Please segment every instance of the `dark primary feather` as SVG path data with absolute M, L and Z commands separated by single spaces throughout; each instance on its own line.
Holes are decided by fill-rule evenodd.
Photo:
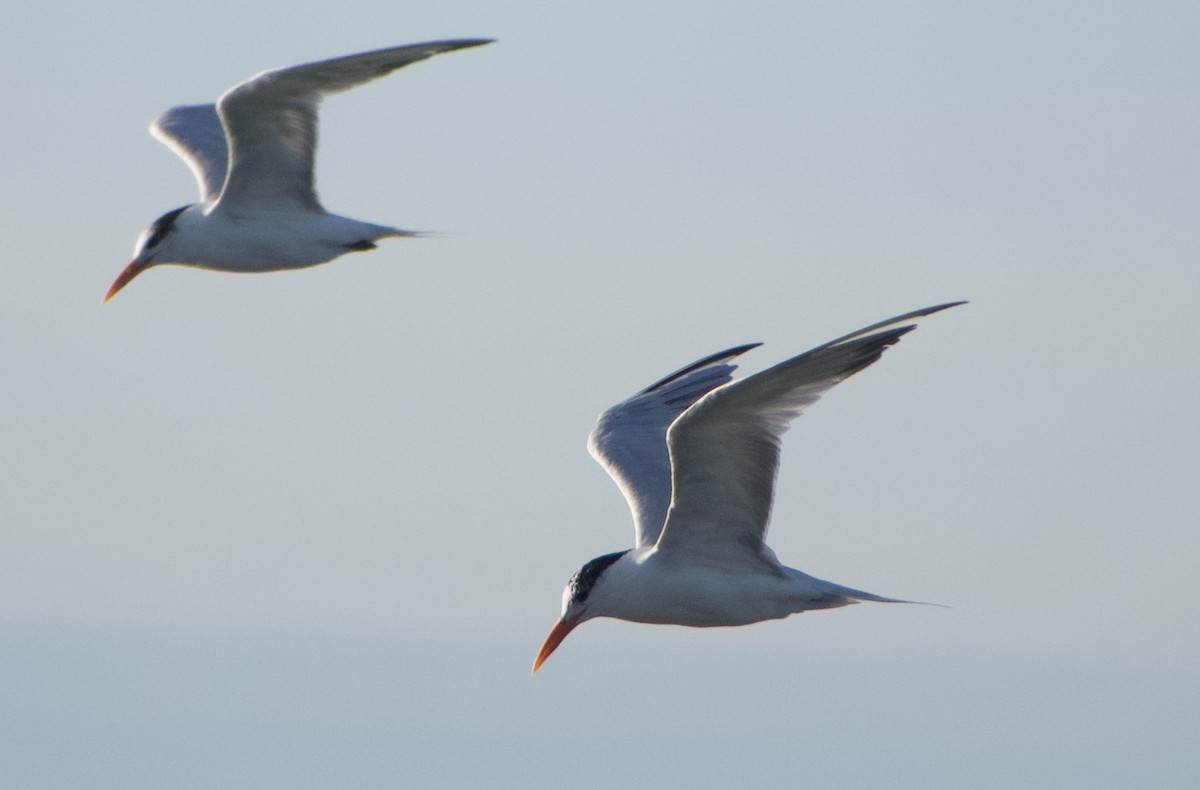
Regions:
M 706 544 L 717 546 L 741 545 L 753 553 L 761 550 L 771 510 L 782 435 L 804 408 L 816 402 L 825 391 L 877 361 L 885 350 L 916 326 L 894 324 L 934 313 L 962 303 L 952 303 L 907 313 L 838 338 L 749 377 L 708 393 L 677 419 L 668 432 L 672 479 L 672 499 L 668 520 L 657 544 L 694 550 Z
M 317 137 L 317 113 L 322 96 L 346 90 L 437 54 L 490 43 L 491 39 L 463 39 L 401 46 L 266 71 L 236 86 L 221 96 L 217 103 L 228 137 L 229 153 L 236 165 L 228 176 L 221 198 L 236 196 L 238 202 L 294 197 L 305 208 L 321 210 L 314 187 L 313 170 Z M 261 178 L 266 171 L 272 174 L 272 179 Z M 252 163 L 254 167 L 242 167 L 242 163 Z
M 719 362 L 723 362 L 734 358 L 761 345 L 761 343 L 749 343 L 722 351 L 711 355 L 688 365 L 664 377 L 640 391 L 638 395 L 648 394 L 661 388 L 665 385 L 696 371 Z

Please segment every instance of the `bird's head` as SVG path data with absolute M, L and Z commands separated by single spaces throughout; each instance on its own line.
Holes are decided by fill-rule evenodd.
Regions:
M 189 204 L 165 213 L 154 221 L 139 237 L 135 246 L 133 259 L 118 276 L 107 291 L 103 301 L 106 302 L 144 270 L 155 264 L 173 262 L 170 252 L 171 241 L 175 233 L 181 216 L 193 204 Z
M 533 663 L 532 672 L 536 672 L 541 665 L 575 627 L 591 618 L 604 615 L 602 603 L 597 605 L 604 598 L 605 582 L 605 572 L 624 556 L 629 553 L 625 550 L 604 555 L 587 562 L 568 582 L 563 592 L 561 616 L 544 641 Z

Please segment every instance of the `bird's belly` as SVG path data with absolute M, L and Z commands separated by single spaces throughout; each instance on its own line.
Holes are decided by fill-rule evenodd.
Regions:
M 701 627 L 736 626 L 786 617 L 809 607 L 785 577 L 769 575 L 749 578 L 743 574 L 708 573 L 666 576 L 651 581 L 634 600 L 627 619 L 640 622 Z
M 378 227 L 331 215 L 293 212 L 262 212 L 227 216 L 212 215 L 206 237 L 208 242 L 194 264 L 206 268 L 247 272 L 263 272 L 304 268 L 327 262 L 345 253 L 368 248 L 363 245 L 380 236 Z

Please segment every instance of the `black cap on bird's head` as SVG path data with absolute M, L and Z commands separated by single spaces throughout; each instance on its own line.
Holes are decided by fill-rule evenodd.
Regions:
M 174 232 L 176 219 L 193 204 L 188 204 L 168 212 L 159 217 L 142 233 L 135 248 L 134 258 L 112 283 L 102 302 L 106 302 L 139 274 L 151 265 L 156 251 L 160 244 Z
M 578 605 L 585 603 L 597 580 L 606 569 L 626 554 L 629 550 L 624 550 L 600 556 L 586 563 L 569 581 L 566 588 L 569 597 L 565 596 L 565 600 Z
M 628 553 L 629 549 L 600 556 L 586 563 L 569 580 L 563 594 L 562 615 L 542 644 L 533 664 L 532 672 L 536 672 L 540 666 L 575 627 L 587 619 L 585 612 L 589 597 L 597 581 L 607 569 Z

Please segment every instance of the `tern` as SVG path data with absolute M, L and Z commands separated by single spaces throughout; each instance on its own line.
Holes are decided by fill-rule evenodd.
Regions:
M 490 43 L 493 39 L 460 39 L 413 44 L 265 71 L 229 89 L 215 103 L 170 108 L 150 125 L 150 132 L 185 160 L 199 183 L 200 201 L 166 212 L 139 236 L 132 260 L 111 285 L 104 298 L 105 303 L 149 266 L 170 263 L 231 272 L 260 272 L 304 268 L 327 262 L 348 252 L 371 250 L 381 238 L 419 235 L 412 231 L 359 221 L 326 212 L 315 193 L 313 168 L 317 141 L 318 106 L 325 95 L 344 91 L 437 54 Z
M 533 673 L 575 627 L 592 618 L 607 617 L 637 622 L 698 627 L 739 626 L 811 610 L 833 608 L 864 601 L 907 603 L 822 580 L 781 564 L 764 541 L 770 515 L 782 437 L 791 422 L 830 388 L 879 359 L 884 350 L 916 327 L 912 324 L 898 325 L 964 303 L 954 302 L 914 311 L 872 325 L 829 342 L 750 377 L 733 382 L 731 360 L 760 344 L 743 345 L 714 354 L 678 370 L 603 413 L 589 437 L 588 449 L 624 493 L 635 523 L 635 547 L 591 559 L 570 579 L 563 593 L 561 615 L 534 658 Z

